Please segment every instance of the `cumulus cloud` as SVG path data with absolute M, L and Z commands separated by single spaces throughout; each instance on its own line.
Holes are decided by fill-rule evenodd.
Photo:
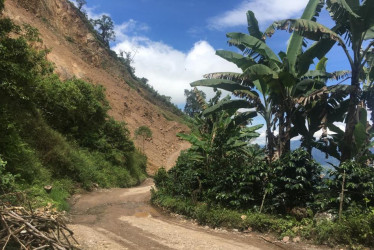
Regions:
M 215 49 L 206 41 L 197 41 L 188 52 L 179 51 L 171 46 L 159 41 L 154 41 L 144 36 L 131 36 L 121 33 L 122 40 L 113 48 L 117 53 L 123 51 L 132 52 L 134 61 L 133 65 L 136 70 L 137 77 L 144 77 L 148 79 L 150 84 L 161 94 L 170 96 L 175 104 L 180 105 L 185 102 L 184 89 L 191 89 L 189 83 L 201 79 L 203 75 L 210 72 L 230 71 L 241 72 L 236 66 L 215 55 Z
M 215 55 L 215 49 L 206 41 L 199 41 L 192 45 L 189 51 L 185 52 L 176 49 L 171 46 L 160 41 L 154 41 L 144 35 L 151 27 L 135 20 L 131 19 L 121 24 L 115 24 L 116 41 L 112 49 L 118 53 L 122 51 L 129 52 L 133 55 L 133 66 L 136 70 L 135 74 L 139 77 L 144 77 L 148 79 L 150 85 L 161 94 L 172 97 L 172 102 L 179 106 L 185 104 L 184 89 L 191 89 L 189 83 L 201 79 L 204 74 L 212 72 L 228 71 L 241 72 L 236 66 Z M 111 16 L 107 13 L 98 13 L 96 7 L 92 7 L 84 6 L 84 10 L 90 19 L 97 19 L 104 15 Z M 213 90 L 210 88 L 201 88 L 206 92 L 208 98 L 213 97 Z
M 128 34 L 137 35 L 139 31 L 140 32 L 146 32 L 150 29 L 148 25 L 144 24 L 132 19 L 129 20 L 119 25 L 115 25 L 115 26 L 114 30 L 116 35 L 116 39 L 121 42 L 128 39 Z
M 246 15 L 245 15 L 248 10 L 250 10 L 254 12 L 258 20 L 260 25 L 279 19 L 289 18 L 299 14 L 304 9 L 308 2 L 308 0 L 300 0 L 296 1 L 292 0 L 269 0 L 265 1 L 261 0 L 254 0 L 250 1 L 246 0 L 241 3 L 240 5 L 233 9 L 225 12 L 222 14 L 214 17 L 209 20 L 209 28 L 219 29 L 243 25 L 247 25 Z

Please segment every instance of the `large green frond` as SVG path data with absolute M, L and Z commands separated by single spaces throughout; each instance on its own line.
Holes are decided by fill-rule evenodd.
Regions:
M 303 38 L 300 34 L 296 33 L 292 33 L 287 50 L 287 57 L 291 73 L 296 73 L 296 63 L 298 55 L 302 52 Z M 324 4 L 324 0 L 310 0 L 307 5 L 300 19 L 311 20 L 315 21 L 316 20 L 316 16 L 318 16 Z
M 361 18 L 363 19 L 364 23 L 364 28 L 363 26 L 364 31 L 368 30 L 369 29 L 373 30 L 374 22 L 374 0 L 365 0 L 360 8 L 358 12 Z
M 202 80 L 196 81 L 190 84 L 192 88 L 193 87 L 197 87 L 199 86 L 204 87 L 208 87 L 217 88 L 232 92 L 236 90 L 252 90 L 249 87 L 242 85 L 230 80 L 220 79 L 206 79 Z
M 247 125 L 248 121 L 253 118 L 257 116 L 257 113 L 254 111 L 246 111 L 248 112 L 243 112 L 236 115 L 232 120 L 232 121 L 235 126 L 242 125 Z
M 206 146 L 206 142 L 200 140 L 199 138 L 192 134 L 188 134 L 178 133 L 177 135 L 178 137 L 191 143 L 191 144 L 200 148 L 205 148 Z
M 256 64 L 256 61 L 249 57 L 245 57 L 242 55 L 235 52 L 223 50 L 218 50 L 215 54 L 226 60 L 233 63 L 239 68 L 243 70 L 252 65 Z
M 363 30 L 362 24 L 362 19 L 357 13 L 360 7 L 359 0 L 327 0 L 327 5 L 326 9 L 329 11 L 330 15 L 335 22 L 335 23 L 340 25 L 341 29 L 339 34 L 341 35 L 345 34 L 345 38 L 348 44 L 352 42 L 352 33 L 358 30 Z
M 296 32 L 301 35 L 309 39 L 316 41 L 327 38 L 339 42 L 339 44 L 344 45 L 342 40 L 339 35 L 325 26 L 316 22 L 308 20 L 302 19 L 284 19 L 286 20 L 277 21 L 272 24 L 265 32 L 265 36 L 271 37 L 277 29 L 284 30 L 291 32 Z
M 247 77 L 253 81 L 257 80 L 266 79 L 278 79 L 278 75 L 277 72 L 276 72 L 267 66 L 265 65 L 260 64 L 256 64 L 247 68 L 243 73 L 243 77 Z
M 303 53 L 298 57 L 296 68 L 297 66 L 297 69 L 298 75 L 301 76 L 307 72 L 310 66 L 313 62 L 314 58 L 318 58 L 320 60 L 329 52 L 331 48 L 335 45 L 336 41 L 328 38 L 322 38 L 322 39 L 317 42 L 316 42 L 311 46 Z M 341 25 L 335 25 L 331 30 L 336 33 L 339 34 L 344 33 L 344 27 L 343 29 Z
M 262 40 L 262 36 L 264 34 L 260 31 L 257 19 L 256 19 L 255 15 L 252 11 L 248 11 L 247 14 L 248 31 L 250 35 L 259 39 Z
M 364 40 L 367 40 L 374 39 L 374 26 L 373 26 L 367 30 L 365 35 Z
M 225 110 L 228 110 L 233 111 L 233 110 L 237 111 L 237 110 L 242 108 L 246 109 L 250 108 L 254 108 L 254 105 L 245 100 L 239 100 L 231 100 L 223 102 L 222 101 L 211 107 L 210 107 L 203 112 L 203 116 L 204 114 L 205 116 L 213 113 Z
M 316 70 L 322 71 L 326 72 L 326 67 L 328 59 L 325 57 L 324 57 L 317 63 L 316 68 Z
M 346 70 L 331 72 L 333 73 L 329 73 L 323 70 L 310 70 L 301 77 L 302 78 L 306 78 L 320 80 L 338 80 L 344 78 L 349 77 L 351 73 L 351 71 Z
M 328 0 L 326 1 L 327 7 L 328 12 L 329 11 L 330 15 L 335 22 L 338 23 L 342 23 L 349 22 L 350 18 L 354 18 L 357 19 L 361 17 L 355 12 L 359 10 L 359 0 Z
M 253 82 L 247 77 L 243 76 L 241 73 L 231 72 L 217 72 L 213 73 L 210 73 L 203 76 L 204 78 L 209 79 L 221 79 L 230 80 L 234 82 L 238 83 L 245 86 L 253 86 Z
M 269 60 L 274 62 L 281 63 L 279 59 L 276 54 L 272 51 L 270 47 L 269 47 L 261 40 L 253 36 L 248 35 L 243 33 L 229 33 L 228 32 L 227 37 L 231 39 L 228 41 L 229 45 L 237 46 L 240 49 L 245 53 L 247 54 L 251 54 L 253 52 L 259 54 Z

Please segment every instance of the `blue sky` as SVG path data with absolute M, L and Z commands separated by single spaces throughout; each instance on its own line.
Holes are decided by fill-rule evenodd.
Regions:
M 148 78 L 150 83 L 160 94 L 171 96 L 173 101 L 178 107 L 183 108 L 185 102 L 184 89 L 190 88 L 189 83 L 193 81 L 201 79 L 204 74 L 214 72 L 240 71 L 235 65 L 226 61 L 215 55 L 217 49 L 233 50 L 234 48 L 228 46 L 225 34 L 229 32 L 240 32 L 247 33 L 246 11 L 251 9 L 255 14 L 263 31 L 275 20 L 300 17 L 303 10 L 309 0 L 233 0 L 229 1 L 217 0 L 117 0 L 87 0 L 85 10 L 91 18 L 97 19 L 103 14 L 110 15 L 115 24 L 116 41 L 111 43 L 111 48 L 117 52 L 124 51 L 133 52 L 135 72 L 136 76 Z M 335 46 L 328 56 L 328 71 L 350 69 L 346 58 L 339 47 Z M 287 42 L 290 34 L 284 31 L 277 31 L 273 37 L 267 39 L 267 44 L 276 52 L 287 50 Z M 334 25 L 325 9 L 317 20 L 329 28 Z M 212 89 L 205 89 L 208 95 L 212 95 Z M 261 118 L 257 118 L 256 123 L 261 122 Z
M 246 11 L 250 9 L 254 11 L 263 31 L 275 20 L 292 17 L 299 17 L 308 0 L 250 0 L 233 0 L 229 1 L 217 0 L 134 0 L 88 0 L 85 9 L 91 18 L 97 18 L 103 14 L 110 15 L 116 26 L 117 40 L 111 44 L 113 50 L 118 52 L 122 50 L 132 52 L 134 56 L 134 63 L 137 77 L 146 77 L 151 85 L 162 94 L 172 97 L 172 101 L 180 107 L 184 105 L 183 89 L 188 88 L 190 82 L 200 79 L 204 73 L 223 71 L 239 71 L 233 64 L 229 63 L 214 55 L 216 49 L 234 49 L 227 46 L 225 33 L 230 32 L 242 32 L 247 33 L 246 16 Z M 272 37 L 266 41 L 274 51 L 286 50 L 289 33 L 280 30 Z M 347 68 L 346 59 L 336 47 L 329 58 L 328 70 L 335 70 Z M 325 11 L 318 20 L 329 27 L 333 24 Z

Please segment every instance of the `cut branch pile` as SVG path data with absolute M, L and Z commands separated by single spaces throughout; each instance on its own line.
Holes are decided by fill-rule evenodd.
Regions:
M 12 207 L 4 205 L 0 207 L 0 249 L 8 249 L 6 247 L 24 249 L 56 249 L 60 250 L 77 249 L 78 242 L 75 239 L 72 231 L 68 229 L 61 216 L 57 212 L 44 209 L 33 211 L 28 211 L 22 207 Z

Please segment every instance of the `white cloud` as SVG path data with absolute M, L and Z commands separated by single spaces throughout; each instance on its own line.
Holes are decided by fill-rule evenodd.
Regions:
M 254 12 L 258 21 L 261 26 L 275 20 L 289 18 L 299 14 L 304 9 L 308 2 L 308 0 L 265 0 L 257 0 L 249 1 L 247 0 L 242 2 L 239 6 L 220 15 L 214 17 L 209 20 L 209 27 L 212 28 L 219 29 L 243 25 L 247 25 L 246 14 L 247 11 L 250 10 Z
M 108 13 L 103 12 L 101 13 L 95 13 L 96 7 L 92 7 L 92 8 L 86 6 L 86 7 L 83 8 L 88 17 L 89 21 L 91 19 L 97 20 L 95 19 L 100 19 L 103 15 L 110 16 L 110 14 Z
M 148 84 L 152 85 L 160 94 L 170 96 L 176 105 L 180 105 L 185 104 L 184 89 L 191 89 L 189 83 L 201 79 L 204 74 L 223 71 L 226 72 L 242 72 L 235 65 L 215 55 L 215 49 L 206 41 L 197 41 L 188 52 L 179 51 L 171 46 L 160 41 L 154 41 L 145 36 L 140 35 L 136 32 L 145 32 L 149 30 L 149 26 L 132 19 L 119 25 L 115 24 L 116 42 L 112 49 L 118 53 L 123 51 L 132 53 L 134 61 L 132 65 L 135 69 L 135 74 L 139 77 L 144 77 L 149 80 Z M 104 14 L 110 16 L 108 13 L 96 13 L 96 7 L 83 6 L 89 18 L 96 19 L 100 18 Z M 210 88 L 200 88 L 207 93 L 207 98 L 211 98 L 214 91 Z
M 150 29 L 148 25 L 141 23 L 132 19 L 130 19 L 130 20 L 119 25 L 115 25 L 115 26 L 114 30 L 116 35 L 116 39 L 119 41 L 123 41 L 127 39 L 127 34 L 137 35 L 137 32 L 145 32 L 149 30 Z
M 178 105 L 185 103 L 184 89 L 191 89 L 189 83 L 201 79 L 204 74 L 212 72 L 229 71 L 241 72 L 236 66 L 215 55 L 215 49 L 206 41 L 202 41 L 196 42 L 193 46 L 187 53 L 178 50 L 162 42 L 153 41 L 146 37 L 142 36 L 129 36 L 123 33 L 121 35 L 122 40 L 113 48 L 117 53 L 121 51 L 129 51 L 133 53 L 134 57 L 134 65 L 137 77 L 144 77 L 148 79 L 150 84 L 161 94 L 171 96 L 174 103 Z M 208 93 L 208 97 L 212 94 Z

